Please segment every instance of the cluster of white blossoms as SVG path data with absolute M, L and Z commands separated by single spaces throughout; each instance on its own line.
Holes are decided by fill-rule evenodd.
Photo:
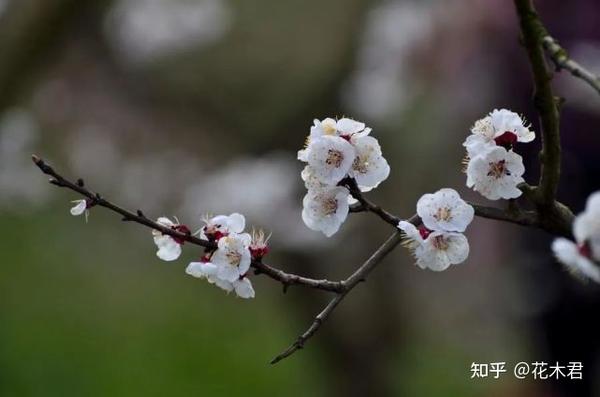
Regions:
M 202 278 L 228 292 L 235 291 L 236 295 L 242 298 L 254 298 L 255 292 L 247 275 L 253 259 L 260 259 L 268 252 L 267 239 L 262 232 L 250 234 L 244 233 L 245 219 L 241 214 L 234 213 L 228 216 L 221 215 L 205 219 L 205 225 L 199 232 L 201 238 L 217 244 L 217 249 L 207 251 L 198 262 L 191 262 L 186 269 L 186 273 L 197 278 Z M 165 234 L 157 230 L 152 230 L 154 241 L 158 248 L 157 256 L 166 261 L 174 261 L 180 256 L 185 240 Z M 174 222 L 167 218 L 161 217 L 156 221 L 161 225 L 185 234 L 191 234 L 188 226 Z
M 369 135 L 371 131 L 365 124 L 348 118 L 337 120 L 327 118 L 321 121 L 315 119 L 306 143 L 306 147 L 298 152 L 298 159 L 307 163 L 301 174 L 308 192 L 304 198 L 302 216 L 304 222 L 310 229 L 323 232 L 328 238 L 336 233 L 347 217 L 352 199 L 350 192 L 346 187 L 340 186 L 340 182 L 346 178 L 353 178 L 361 191 L 369 191 L 376 187 L 389 176 L 390 168 L 382 153 L 378 140 Z
M 490 200 L 518 198 L 523 193 L 516 187 L 524 181 L 523 176 L 525 170 L 522 157 L 513 151 L 513 145 L 517 142 L 528 143 L 535 139 L 535 133 L 526 126 L 523 120 L 517 113 L 504 109 L 495 109 L 487 116 L 477 121 L 471 129 L 471 133 L 462 145 L 467 149 L 468 163 L 466 170 L 467 176 L 466 185 Z
M 552 245 L 552 249 L 557 259 L 561 262 L 571 271 L 577 275 L 586 277 L 600 283 L 600 190 L 588 198 L 585 210 L 577 216 L 573 224 L 573 234 L 575 238 L 575 242 L 564 238 L 559 238 L 555 239 Z
M 435 271 L 443 271 L 453 264 L 459 264 L 467 259 L 469 252 L 469 243 L 463 233 L 474 218 L 474 208 L 463 200 L 454 189 L 444 188 L 432 194 L 424 194 L 417 203 L 417 213 L 423 223 L 418 226 L 406 221 L 399 222 L 398 226 L 406 235 L 405 245 L 411 250 L 416 260 L 416 264 L 423 269 L 428 268 Z

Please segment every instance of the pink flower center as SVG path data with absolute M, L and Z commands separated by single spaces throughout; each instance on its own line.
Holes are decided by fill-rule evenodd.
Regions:
M 501 135 L 494 139 L 497 145 L 500 146 L 504 147 L 507 149 L 511 148 L 517 141 L 518 138 L 516 134 L 510 131 L 506 131 Z
M 339 168 L 344 159 L 344 156 L 342 152 L 338 150 L 330 149 L 329 148 L 327 158 L 325 161 L 327 165 L 330 165 L 336 168 Z
M 489 165 L 489 170 L 486 176 L 490 176 L 496 179 L 497 179 L 501 178 L 506 175 L 511 175 L 510 171 L 507 169 L 506 164 L 506 160 L 501 160 L 497 162 L 490 162 Z

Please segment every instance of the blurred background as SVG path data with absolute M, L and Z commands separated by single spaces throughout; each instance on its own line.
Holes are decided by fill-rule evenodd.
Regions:
M 350 116 L 371 125 L 393 170 L 389 179 L 368 196 L 400 216 L 412 216 L 419 195 L 452 186 L 472 201 L 485 201 L 467 190 L 461 169 L 462 141 L 473 122 L 498 106 L 522 113 L 538 131 L 538 121 L 531 104 L 531 81 L 511 2 L 500 0 L 322 0 L 318 1 L 232 0 L 0 0 L 0 396 L 281 396 L 600 396 L 600 288 L 572 279 L 549 255 L 549 235 L 477 218 L 468 232 L 472 252 L 467 262 L 440 274 L 417 269 L 406 250 L 398 249 L 339 308 L 305 349 L 274 367 L 267 362 L 301 334 L 330 295 L 293 287 L 284 296 L 279 285 L 264 277 L 253 277 L 257 299 L 244 301 L 184 274 L 185 264 L 202 254 L 190 245 L 176 264 L 159 261 L 149 231 L 101 209 L 93 209 L 88 223 L 68 215 L 73 193 L 51 187 L 29 160 L 34 151 L 69 176 L 85 178 L 88 186 L 128 208 L 141 208 L 148 216 L 173 215 L 196 229 L 203 213 L 245 213 L 249 224 L 274 232 L 268 262 L 289 271 L 334 279 L 347 276 L 388 236 L 390 228 L 371 215 L 354 214 L 331 240 L 304 227 L 300 215 L 303 185 L 296 155 L 314 118 Z M 563 72 L 555 77 L 556 93 L 567 98 L 562 111 L 564 159 L 560 198 L 579 212 L 589 193 L 600 188 L 600 97 L 591 88 Z M 600 74 L 600 2 L 548 0 L 537 4 L 545 23 L 573 58 Z M 498 362 L 513 364 L 520 361 L 583 361 L 584 375 L 581 381 L 519 381 L 509 373 L 499 379 L 471 379 L 470 363 Z M 526 179 L 536 182 L 538 141 L 530 147 L 517 147 L 529 164 Z

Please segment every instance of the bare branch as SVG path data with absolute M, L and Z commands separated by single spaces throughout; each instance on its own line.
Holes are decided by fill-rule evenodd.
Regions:
M 559 127 L 559 114 L 556 100 L 553 94 L 551 84 L 552 74 L 548 69 L 544 55 L 543 38 L 548 35 L 534 8 L 532 0 L 514 0 L 519 19 L 523 43 L 526 49 L 531 67 L 534 83 L 534 102 L 540 116 L 542 132 L 541 172 L 538 193 L 537 205 L 549 207 L 554 203 L 559 182 L 560 176 L 561 153 Z
M 342 181 L 342 182 L 349 190 L 351 194 L 359 203 L 351 207 L 351 212 L 362 212 L 366 211 L 374 213 L 386 222 L 396 228 L 401 219 L 372 202 L 365 197 L 360 190 L 356 182 L 353 178 L 348 178 Z
M 544 47 L 556 66 L 557 70 L 564 69 L 570 72 L 574 76 L 586 82 L 600 94 L 600 78 L 575 61 L 570 58 L 569 57 L 566 50 L 559 45 L 557 41 L 550 36 L 546 36 L 542 38 Z
M 316 333 L 323 323 L 331 314 L 337 306 L 354 287 L 366 280 L 366 278 L 381 262 L 402 240 L 403 234 L 397 229 L 371 256 L 368 260 L 363 263 L 359 268 L 341 283 L 346 287 L 344 291 L 336 295 L 315 318 L 312 324 L 303 334 L 299 336 L 295 342 L 284 351 L 272 360 L 270 364 L 275 364 L 293 354 L 298 350 L 303 348 L 306 342 Z M 407 221 L 416 225 L 420 224 L 420 219 L 416 214 Z

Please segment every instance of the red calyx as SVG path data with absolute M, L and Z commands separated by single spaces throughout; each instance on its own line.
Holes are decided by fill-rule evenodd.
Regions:
M 507 148 L 505 149 L 510 149 L 517 141 L 518 138 L 516 134 L 510 131 L 506 131 L 501 135 L 494 139 L 497 145 L 500 146 Z
M 418 228 L 418 230 L 420 234 L 423 239 L 427 239 L 427 238 L 432 232 L 431 230 L 427 229 L 424 225 L 420 225 Z
M 175 225 L 170 228 L 174 230 L 187 235 L 190 235 L 191 233 L 190 229 L 185 225 Z M 186 240 L 180 237 L 173 237 L 173 238 L 177 243 L 181 245 L 184 244 L 185 241 Z
M 252 259 L 256 260 L 260 259 L 269 253 L 269 247 L 265 245 L 266 246 L 256 247 L 251 246 L 249 249 L 251 253 Z

